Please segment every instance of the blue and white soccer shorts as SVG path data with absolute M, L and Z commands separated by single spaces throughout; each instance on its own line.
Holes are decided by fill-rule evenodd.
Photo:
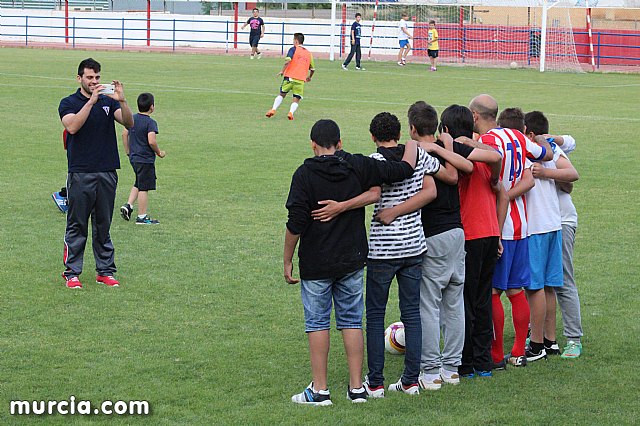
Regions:
M 531 278 L 530 274 L 529 257 L 529 251 L 528 238 L 518 240 L 502 240 L 503 252 L 496 264 L 492 284 L 493 288 L 505 291 L 509 289 L 523 288 L 529 286 Z

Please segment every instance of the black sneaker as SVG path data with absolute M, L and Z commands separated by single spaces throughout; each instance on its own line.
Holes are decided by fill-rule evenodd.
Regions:
M 540 351 L 538 352 L 534 352 L 530 346 L 525 347 L 525 355 L 527 362 L 533 362 L 542 359 L 547 359 L 547 354 L 544 348 L 540 349 Z
M 129 221 L 131 217 L 131 214 L 133 211 L 132 207 L 127 203 L 120 208 L 121 215 L 124 220 Z
M 316 391 L 313 388 L 313 383 L 311 383 L 302 393 L 294 395 L 291 398 L 292 402 L 301 404 L 319 406 L 327 406 L 332 405 L 330 394 L 328 390 L 324 390 Z
M 358 388 L 360 389 L 352 389 L 348 388 L 347 397 L 347 399 L 351 401 L 353 403 L 362 403 L 367 402 L 367 392 L 365 388 L 363 387 Z
M 150 218 L 147 214 L 143 218 L 137 217 L 136 220 L 136 225 L 155 225 L 160 223 L 158 220 Z
M 554 342 L 549 346 L 546 345 L 546 343 L 544 348 L 547 355 L 559 355 L 561 352 L 558 344 L 556 343 L 558 342 Z
M 506 370 L 506 361 L 504 358 L 502 361 L 498 363 L 492 362 L 492 371 L 502 371 Z

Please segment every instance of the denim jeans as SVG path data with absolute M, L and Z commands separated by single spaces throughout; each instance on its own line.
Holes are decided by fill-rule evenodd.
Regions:
M 335 306 L 336 329 L 361 329 L 363 312 L 363 287 L 364 269 L 360 269 L 340 277 L 317 280 L 301 280 L 301 295 L 304 309 L 305 321 L 305 331 L 310 332 L 330 329 L 330 321 L 332 306 L 332 300 Z
M 366 300 L 366 325 L 367 335 L 368 375 L 370 386 L 379 386 L 383 384 L 384 380 L 383 372 L 385 351 L 384 334 L 385 328 L 385 313 L 390 287 L 394 276 L 398 279 L 400 318 L 405 328 L 405 368 L 401 379 L 403 384 L 407 385 L 417 383 L 419 374 L 422 333 L 419 304 L 420 300 L 421 264 L 422 255 L 413 257 L 383 260 L 367 260 Z

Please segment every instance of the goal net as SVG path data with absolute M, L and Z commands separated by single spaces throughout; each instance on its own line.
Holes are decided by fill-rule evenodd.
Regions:
M 442 1 L 416 0 L 412 3 L 405 1 L 397 2 L 372 0 L 364 2 L 350 1 L 338 3 L 336 20 L 339 24 L 339 40 L 341 52 L 349 50 L 349 29 L 356 12 L 362 13 L 362 41 L 363 55 L 373 60 L 390 60 L 398 51 L 398 24 L 403 12 L 409 15 L 409 28 L 413 35 L 410 61 L 427 62 L 428 29 L 430 20 L 435 20 L 439 38 L 439 62 L 449 64 L 472 65 L 487 67 L 526 67 L 565 72 L 583 72 L 576 53 L 572 21 L 572 14 L 579 23 L 584 19 L 586 9 L 570 7 L 571 3 L 565 0 L 476 0 L 467 5 L 455 4 L 447 5 Z

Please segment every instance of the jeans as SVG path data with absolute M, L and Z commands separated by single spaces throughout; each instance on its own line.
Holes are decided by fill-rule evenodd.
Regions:
M 421 255 L 412 257 L 384 260 L 367 260 L 366 300 L 366 325 L 367 335 L 368 373 L 369 382 L 373 387 L 382 385 L 384 380 L 383 374 L 385 350 L 384 334 L 385 328 L 385 312 L 391 283 L 395 275 L 399 289 L 399 296 L 400 318 L 405 328 L 405 368 L 401 379 L 403 384 L 407 385 L 417 383 L 419 374 L 422 333 L 419 305 L 420 299 L 421 265 Z
M 340 277 L 317 280 L 301 280 L 301 295 L 304 308 L 305 322 L 305 331 L 310 332 L 330 329 L 330 321 L 332 306 L 332 300 L 335 305 L 335 315 L 337 329 L 361 329 L 363 312 L 363 287 L 364 269 L 360 269 Z

